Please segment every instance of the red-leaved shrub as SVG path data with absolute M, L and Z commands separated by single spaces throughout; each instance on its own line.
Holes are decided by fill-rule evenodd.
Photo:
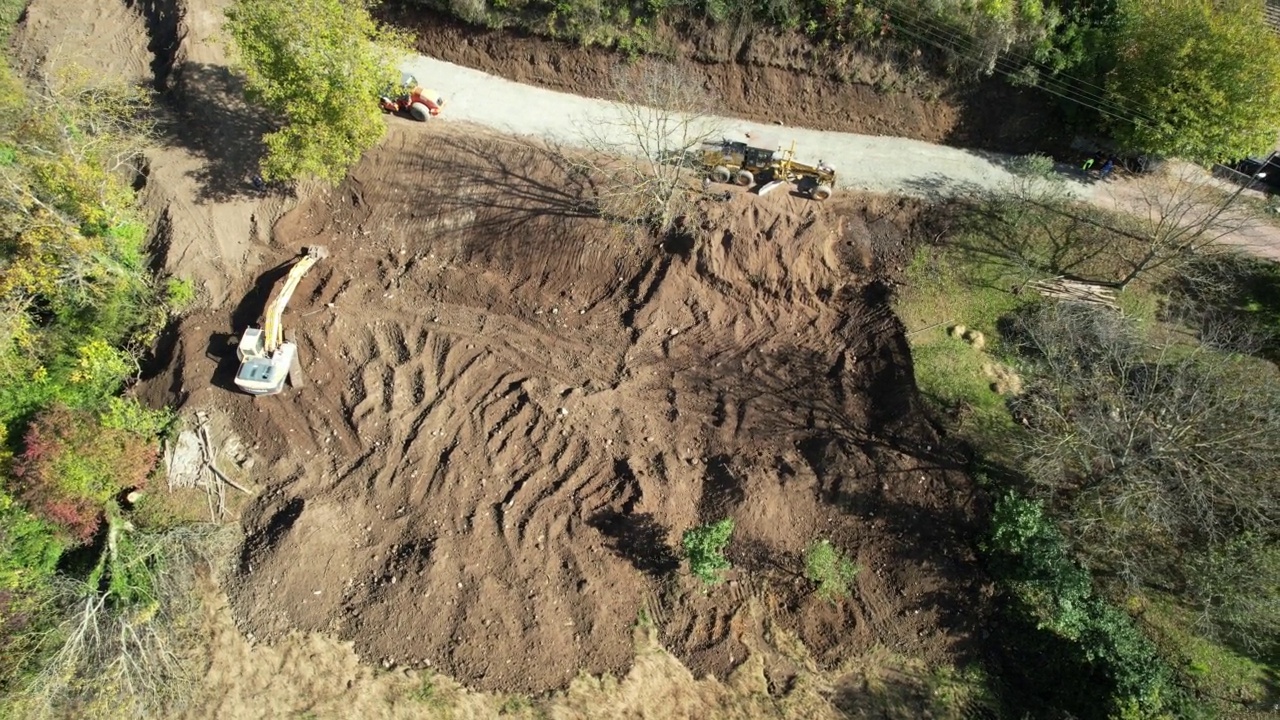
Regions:
M 123 489 L 141 487 L 155 465 L 157 454 L 154 444 L 126 431 L 101 426 L 94 414 L 56 407 L 40 413 L 30 426 L 24 438 L 24 451 L 13 461 L 14 491 L 29 510 L 57 526 L 70 541 L 81 544 L 89 541 L 100 527 L 104 506 Z

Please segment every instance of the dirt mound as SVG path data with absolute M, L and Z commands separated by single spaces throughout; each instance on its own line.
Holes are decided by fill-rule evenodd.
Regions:
M 268 492 L 249 510 L 240 573 L 232 582 L 233 605 L 244 628 L 258 638 L 275 638 L 297 627 L 352 639 L 366 659 L 437 668 L 481 688 L 538 691 L 562 686 L 579 672 L 622 672 L 632 661 L 632 626 L 643 617 L 657 623 L 664 641 L 696 672 L 723 675 L 746 657 L 742 634 L 762 631 L 740 609 L 754 599 L 829 662 L 875 639 L 929 654 L 949 644 L 937 631 L 953 602 L 939 597 L 964 571 L 961 547 L 934 534 L 955 524 L 964 477 L 912 459 L 934 443 L 915 410 L 906 345 L 869 270 L 872 237 L 903 242 L 917 210 L 900 204 L 839 210 L 795 198 L 737 195 L 725 203 L 708 202 L 704 218 L 657 248 L 586 215 L 570 174 L 551 154 L 458 127 L 396 124 L 387 143 L 367 156 L 346 185 L 287 214 L 274 230 L 281 262 L 306 244 L 325 244 L 332 254 L 302 283 L 286 321 L 300 333 L 309 385 L 258 401 L 227 392 L 235 362 L 229 339 L 255 317 L 283 267 L 265 273 L 237 312 L 190 317 L 180 330 L 173 372 L 146 385 L 157 398 L 183 387 L 194 405 L 221 407 L 272 469 Z M 705 594 L 676 571 L 682 530 L 726 516 L 736 518 L 731 582 Z M 832 605 L 816 600 L 798 573 L 804 546 L 821 536 L 853 551 L 862 567 L 857 602 Z M 919 554 L 931 562 L 897 562 Z

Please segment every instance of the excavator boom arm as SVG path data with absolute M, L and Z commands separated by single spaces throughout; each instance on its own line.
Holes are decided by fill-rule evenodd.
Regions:
M 307 253 L 291 269 L 284 281 L 278 285 L 268 302 L 264 315 L 264 340 L 265 350 L 269 353 L 274 353 L 283 342 L 283 314 L 298 284 L 314 264 L 327 255 L 324 248 L 316 246 L 308 249 Z

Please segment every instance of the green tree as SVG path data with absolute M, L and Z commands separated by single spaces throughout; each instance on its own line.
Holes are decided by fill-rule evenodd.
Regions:
M 1224 161 L 1264 152 L 1274 145 L 1276 128 L 1280 126 L 1280 40 L 1267 30 L 1262 13 L 1262 3 L 1250 0 L 1124 0 L 1121 5 L 1119 29 L 1114 38 L 1118 63 L 1107 79 L 1108 100 L 1115 106 L 1134 109 L 1133 118 L 1112 122 L 1116 138 L 1129 148 L 1204 161 Z
M 407 45 L 408 36 L 379 25 L 369 14 L 377 0 L 237 0 L 227 9 L 227 27 L 246 78 L 249 98 L 280 114 L 283 127 L 264 138 L 268 151 L 260 171 L 265 179 L 298 179 L 311 176 L 336 182 L 386 131 L 376 99 L 383 88 L 397 76 L 395 47 Z
M 722 581 L 721 571 L 729 569 L 731 565 L 724 555 L 724 549 L 728 542 L 734 528 L 734 521 L 730 518 L 725 518 L 715 523 L 686 530 L 682 538 L 682 546 L 689 561 L 691 572 L 706 584 L 713 585 Z

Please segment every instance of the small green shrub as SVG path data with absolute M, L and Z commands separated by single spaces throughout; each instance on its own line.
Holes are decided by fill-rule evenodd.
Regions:
M 418 686 L 411 691 L 409 697 L 416 702 L 420 703 L 430 708 L 441 708 L 445 706 L 446 702 L 435 683 L 435 679 L 433 674 L 428 673 L 423 676 Z
M 835 548 L 829 541 L 824 539 L 812 543 L 807 550 L 805 556 L 805 577 L 818 585 L 817 592 L 823 598 L 833 602 L 837 599 L 847 597 L 851 594 L 850 586 L 860 569 L 849 557 Z
M 1031 178 L 1046 178 L 1053 175 L 1055 167 L 1053 158 L 1042 154 L 1031 154 L 1014 157 L 1009 166 L 1010 171 L 1016 175 Z
M 724 555 L 724 550 L 734 529 L 734 521 L 730 518 L 726 518 L 715 523 L 686 530 L 682 538 L 682 546 L 689 563 L 692 574 L 708 585 L 713 585 L 722 581 L 721 571 L 729 569 L 731 565 Z
M 105 409 L 99 415 L 100 423 L 107 428 L 129 432 L 144 438 L 156 438 L 165 434 L 177 419 L 175 413 L 169 408 L 154 410 L 144 407 L 134 398 L 112 397 L 107 400 Z
M 166 279 L 164 290 L 164 298 L 170 312 L 175 315 L 179 314 L 191 307 L 195 299 L 195 288 L 191 281 L 174 277 Z
M 1091 575 L 1071 558 L 1066 540 L 1046 515 L 1042 505 L 1009 492 L 997 502 L 992 519 L 992 534 L 983 545 L 998 579 L 1013 593 L 1015 611 L 1024 618 L 1033 618 L 1036 628 L 1070 641 L 1056 645 L 1063 654 L 1058 660 L 1065 678 L 1068 665 L 1103 674 L 1111 684 L 1110 698 L 1100 694 L 1094 699 L 1107 705 L 1109 717 L 1169 718 L 1182 702 L 1168 666 L 1162 661 L 1154 645 L 1128 614 L 1094 593 Z M 1044 640 L 1031 637 L 1019 639 L 1013 646 L 1044 644 Z
M 499 715 L 517 715 L 525 712 L 533 708 L 533 704 L 528 697 L 516 695 L 511 695 L 504 700 L 499 709 Z

